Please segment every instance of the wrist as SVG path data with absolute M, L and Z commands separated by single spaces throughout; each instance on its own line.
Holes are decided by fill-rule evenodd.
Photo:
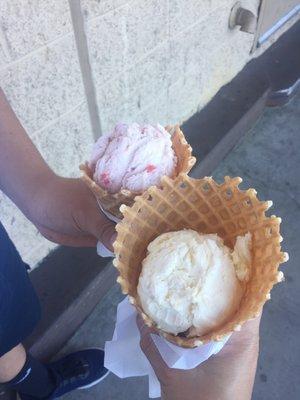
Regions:
M 36 223 L 40 223 L 40 220 L 45 218 L 44 217 L 47 213 L 48 205 L 54 197 L 57 192 L 61 178 L 55 174 L 51 169 L 46 173 L 36 177 L 30 189 L 29 190 L 30 194 L 27 199 L 22 210 L 31 222 Z

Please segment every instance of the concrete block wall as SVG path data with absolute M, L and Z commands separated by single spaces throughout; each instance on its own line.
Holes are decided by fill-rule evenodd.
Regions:
M 120 120 L 127 122 L 177 123 L 187 119 L 206 104 L 222 86 L 231 80 L 245 65 L 252 56 L 250 52 L 253 42 L 253 36 L 236 30 L 228 30 L 228 19 L 234 0 L 49 0 L 0 0 L 0 84 L 28 133 L 46 160 L 57 173 L 67 176 L 78 176 L 78 164 L 87 158 L 93 141 L 103 132 L 109 130 Z M 25 260 L 35 266 L 54 246 L 40 235 L 36 230 L 4 195 L 0 193 L 0 217 Z M 243 0 L 244 4 L 257 14 L 259 0 Z
M 93 1 L 85 0 L 83 6 L 93 76 L 103 131 L 111 129 L 116 120 L 137 121 L 147 120 L 152 122 L 173 123 L 185 120 L 208 102 L 219 89 L 239 72 L 250 58 L 249 54 L 253 43 L 253 36 L 236 30 L 231 32 L 228 28 L 228 20 L 231 8 L 235 1 L 227 0 L 193 0 L 189 1 L 179 0 L 162 1 L 158 0 L 133 0 L 125 2 L 115 2 L 117 6 L 104 13 L 103 4 Z M 259 0 L 252 0 L 244 3 L 257 13 Z
M 56 172 L 66 176 L 78 175 L 78 164 L 88 156 L 93 139 L 79 63 L 68 0 L 30 0 L 26 1 L 10 0 L 1 0 L 0 5 L 0 84 L 16 113 L 33 141 L 47 161 Z M 33 266 L 46 256 L 55 245 L 42 237 L 34 227 L 4 194 L 0 192 L 0 218 L 24 259 Z

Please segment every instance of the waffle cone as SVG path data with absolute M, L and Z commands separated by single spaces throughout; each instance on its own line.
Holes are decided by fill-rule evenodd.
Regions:
M 108 192 L 96 183 L 93 179 L 93 171 L 89 168 L 88 163 L 80 166 L 82 173 L 82 178 L 93 193 L 105 211 L 106 211 L 118 218 L 122 218 L 122 214 L 119 207 L 123 204 L 128 205 L 132 205 L 135 197 L 142 193 L 133 192 L 124 189 L 114 194 Z M 196 158 L 192 156 L 192 148 L 187 142 L 182 131 L 180 130 L 179 126 L 167 126 L 166 129 L 172 137 L 172 146 L 177 158 L 177 164 L 174 177 L 181 173 L 188 173 L 196 162 Z
M 258 201 L 255 189 L 241 190 L 238 187 L 242 180 L 239 176 L 235 178 L 225 177 L 223 184 L 218 184 L 211 178 L 193 179 L 184 174 L 180 174 L 174 181 L 164 176 L 161 188 L 151 187 L 142 195 L 135 198 L 135 202 L 131 207 L 123 206 L 121 208 L 124 218 L 117 226 L 118 235 L 114 246 L 116 257 L 113 263 L 119 271 L 118 281 L 124 294 L 128 294 L 130 300 L 136 307 L 141 314 L 147 325 L 151 326 L 170 341 L 180 346 L 190 348 L 212 341 L 219 341 L 231 332 L 239 330 L 244 322 L 259 315 L 264 304 L 270 297 L 270 291 L 275 284 L 283 279 L 283 273 L 277 270 L 280 264 L 288 259 L 287 253 L 281 252 L 280 219 L 274 216 L 269 217 L 264 214 L 273 203 Z M 201 233 L 217 233 L 224 241 L 227 246 L 233 249 L 237 235 L 243 235 L 248 232 L 252 232 L 252 263 L 249 280 L 245 285 L 244 294 L 238 310 L 228 321 L 218 328 L 201 337 L 185 337 L 172 335 L 157 329 L 154 322 L 143 312 L 137 293 L 137 287 L 143 259 L 145 258 L 148 244 L 159 235 L 166 232 L 180 230 L 185 228 L 193 229 Z

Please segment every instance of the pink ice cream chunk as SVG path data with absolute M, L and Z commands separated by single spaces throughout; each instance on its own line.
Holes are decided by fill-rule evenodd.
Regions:
M 176 167 L 177 159 L 173 149 L 170 135 L 163 127 L 158 124 L 156 126 L 148 124 L 142 125 L 135 123 L 128 125 L 120 122 L 113 131 L 100 137 L 94 146 L 89 166 L 94 172 L 94 181 L 111 193 L 115 193 L 123 189 L 127 189 L 134 192 L 141 192 L 145 190 L 150 186 L 159 184 L 163 175 L 172 176 Z

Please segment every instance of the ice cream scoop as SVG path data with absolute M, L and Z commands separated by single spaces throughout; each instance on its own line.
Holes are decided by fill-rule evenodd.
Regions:
M 93 178 L 96 183 L 110 193 L 117 193 L 122 189 L 126 189 L 132 192 L 141 192 L 145 190 L 150 186 L 159 184 L 163 175 L 172 176 L 175 171 L 177 159 L 172 146 L 171 136 L 163 127 L 158 124 L 156 126 L 148 124 L 142 125 L 135 123 L 129 125 L 121 123 L 115 126 L 113 131 L 100 137 L 94 146 L 89 166 L 93 173 Z
M 164 233 L 151 242 L 147 248 L 148 254 L 143 262 L 137 290 L 143 310 L 157 325 L 162 330 L 169 333 L 176 334 L 190 330 L 196 335 L 201 336 L 224 323 L 238 309 L 243 293 L 243 286 L 239 277 L 247 277 L 247 272 L 242 269 L 248 268 L 251 259 L 246 260 L 247 256 L 251 257 L 250 249 L 247 254 L 243 252 L 243 263 L 239 265 L 238 256 L 239 252 L 235 252 L 235 262 L 239 267 L 240 275 L 237 274 L 231 250 L 223 244 L 222 238 L 215 234 L 200 234 L 191 229 Z M 243 240 L 247 240 L 246 247 L 251 245 L 251 234 L 246 239 L 239 237 L 239 249 Z

